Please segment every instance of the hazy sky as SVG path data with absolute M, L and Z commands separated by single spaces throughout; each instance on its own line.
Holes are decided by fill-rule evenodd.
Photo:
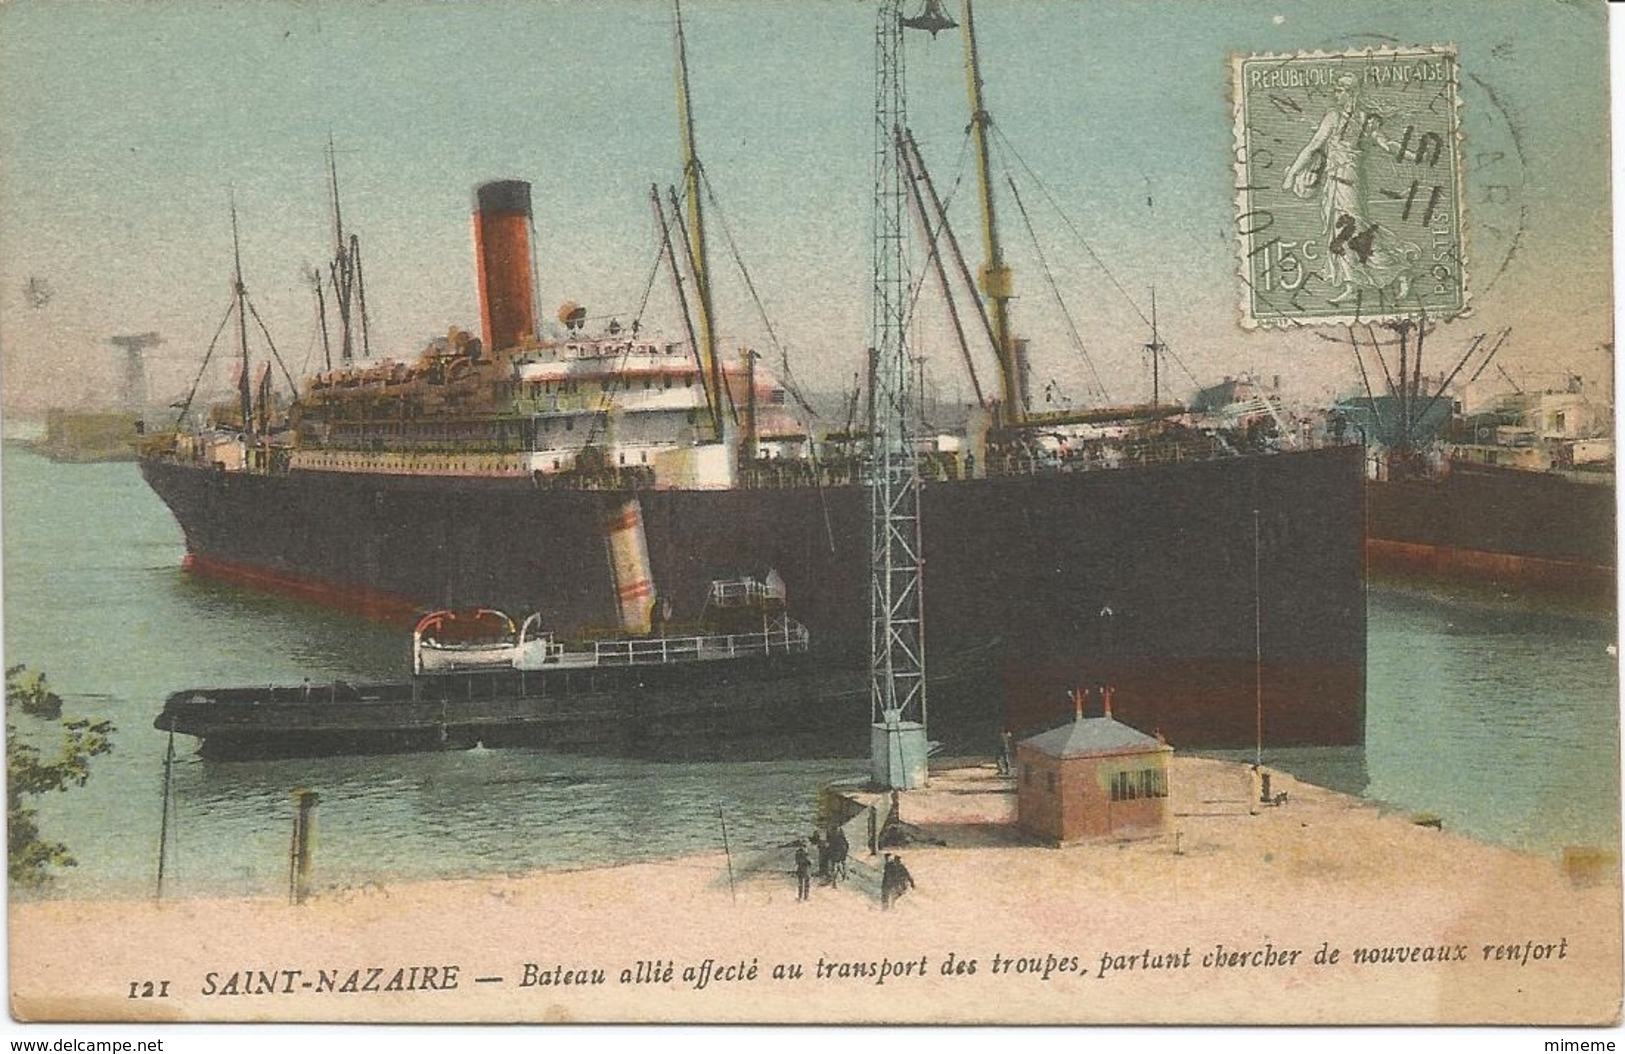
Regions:
M 313 296 L 304 273 L 331 252 L 323 148 L 336 140 L 346 223 L 362 240 L 375 353 L 405 358 L 452 325 L 479 327 L 469 214 L 473 187 L 492 178 L 533 182 L 541 301 L 548 314 L 566 298 L 629 320 L 642 297 L 658 246 L 647 190 L 678 178 L 670 4 L 654 0 L 429 2 L 128 0 L 106 3 L 14 0 L 0 7 L 0 349 L 7 411 L 111 400 L 122 370 L 107 335 L 157 330 L 166 340 L 148 359 L 155 400 L 185 392 L 230 301 L 229 194 L 236 194 L 247 288 L 292 370 L 319 366 Z M 1239 322 L 1228 58 L 1233 54 L 1452 42 L 1460 48 L 1471 316 L 1444 327 L 1432 346 L 1438 370 L 1479 331 L 1514 327 L 1503 361 L 1524 384 L 1556 384 L 1567 369 L 1601 376 L 1612 328 L 1605 4 L 1546 0 L 1183 2 L 1140 0 L 981 0 L 976 10 L 989 107 L 1043 252 L 1094 365 L 1116 402 L 1150 395 L 1143 321 L 1155 285 L 1162 334 L 1180 360 L 1164 372 L 1176 394 L 1242 370 L 1280 376 L 1294 394 L 1312 396 L 1356 385 L 1354 359 L 1335 331 L 1245 332 Z M 874 5 L 856 0 L 684 0 L 699 148 L 720 202 L 711 231 L 728 347 L 749 343 L 777 362 L 727 251 L 732 235 L 802 385 L 833 390 L 848 384 L 867 344 Z M 909 35 L 910 119 L 973 261 L 981 255 L 964 156 L 966 105 L 959 35 Z M 1021 218 L 1001 181 L 1003 227 L 1017 281 L 1016 329 L 1033 337 L 1034 390 L 1050 381 L 1082 403 L 1090 370 L 1068 337 Z M 935 338 L 921 348 L 937 391 L 969 397 L 957 350 Z M 680 323 L 662 274 L 645 322 L 676 337 Z M 22 294 L 30 277 L 45 280 L 54 295 L 36 308 Z

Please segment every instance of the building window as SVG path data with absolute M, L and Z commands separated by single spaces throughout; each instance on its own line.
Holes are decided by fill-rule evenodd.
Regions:
M 1136 771 L 1124 771 L 1114 774 L 1111 785 L 1111 801 L 1123 801 L 1144 798 L 1166 798 L 1168 794 L 1165 769 L 1157 768 L 1148 768 Z
M 1023 764 L 1023 780 L 1026 785 L 1031 785 L 1032 781 L 1032 770 L 1030 764 Z

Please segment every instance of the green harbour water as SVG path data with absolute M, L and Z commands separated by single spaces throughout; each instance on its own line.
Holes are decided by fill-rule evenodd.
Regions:
M 95 760 L 87 786 L 39 800 L 45 835 L 66 842 L 79 862 L 44 891 L 46 896 L 151 896 L 156 878 L 166 738 L 151 725 L 167 693 L 192 686 L 396 678 L 407 670 L 408 642 L 397 629 L 190 579 L 179 570 L 185 550 L 179 528 L 131 464 L 58 465 L 9 444 L 0 463 L 4 519 L 4 641 L 6 662 L 46 671 L 69 716 L 108 717 L 117 725 L 114 753 Z M 725 836 L 741 867 L 811 826 L 817 792 L 825 782 L 862 775 L 865 758 L 823 758 L 713 763 L 652 761 L 521 750 L 243 762 L 205 762 L 177 737 L 165 895 L 276 894 L 285 889 L 294 790 L 309 787 L 320 794 L 315 888 L 355 887 L 404 879 L 485 875 L 722 851 Z M 1437 815 L 1448 830 L 1549 857 L 1570 844 L 1616 848 L 1619 840 L 1619 724 L 1615 622 L 1607 616 L 1525 606 L 1509 598 L 1460 596 L 1386 587 L 1370 592 L 1367 746 L 1266 751 L 1266 763 L 1402 811 Z M 19 736 L 40 735 L 30 718 L 19 717 Z

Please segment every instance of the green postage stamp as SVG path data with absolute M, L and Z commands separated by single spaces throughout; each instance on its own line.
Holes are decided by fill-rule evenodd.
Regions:
M 1448 318 L 1465 312 L 1468 296 L 1464 247 L 1458 61 L 1453 45 L 1237 57 L 1233 60 L 1237 189 L 1236 216 L 1245 327 L 1370 321 L 1406 317 Z

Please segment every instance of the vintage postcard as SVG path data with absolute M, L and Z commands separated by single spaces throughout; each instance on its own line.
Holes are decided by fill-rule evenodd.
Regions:
M 180 1026 L 280 1024 L 1517 1025 L 1519 1042 L 1582 1042 L 1620 1024 L 1622 966 L 1608 11 L 1601 2 L 965 0 L 366 3 L 16 0 L 0 7 L 0 337 L 3 362 L 4 653 L 7 666 L 9 1028 L 25 1039 L 158 1043 Z

